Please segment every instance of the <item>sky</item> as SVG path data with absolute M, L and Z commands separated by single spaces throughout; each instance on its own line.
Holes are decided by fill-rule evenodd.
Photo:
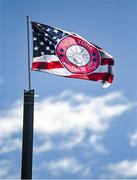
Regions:
M 30 16 L 30 20 L 53 26 L 55 26 L 68 31 L 77 33 L 90 41 L 103 48 L 114 57 L 115 63 L 115 75 L 113 84 L 107 89 L 102 89 L 101 84 L 97 82 L 74 79 L 68 79 L 49 74 L 37 72 L 31 72 L 32 87 L 35 91 L 34 135 L 33 164 L 33 178 L 42 179 L 81 179 L 112 178 L 116 179 L 123 178 L 137 178 L 137 74 L 137 38 L 136 34 L 137 30 L 137 25 L 136 21 L 137 13 L 137 0 L 35 0 L 0 0 L 0 37 L 1 41 L 0 46 L 0 178 L 13 178 L 20 178 L 21 160 L 22 129 L 23 119 L 23 95 L 24 89 L 28 90 L 27 43 L 26 16 Z M 31 60 L 32 58 L 32 44 L 30 41 L 31 47 Z

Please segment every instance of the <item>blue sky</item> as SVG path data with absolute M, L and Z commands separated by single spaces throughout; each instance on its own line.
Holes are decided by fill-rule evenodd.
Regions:
M 115 75 L 114 82 L 110 88 L 103 90 L 99 82 L 86 81 L 73 79 L 69 79 L 47 74 L 36 72 L 31 72 L 32 82 L 32 86 L 39 97 L 35 97 L 34 145 L 33 178 L 57 178 L 133 178 L 137 177 L 137 107 L 137 88 L 136 84 L 137 80 L 137 55 L 136 51 L 137 47 L 137 40 L 136 36 L 137 28 L 136 20 L 137 14 L 137 0 L 42 0 L 0 0 L 0 19 L 1 23 L 0 32 L 1 43 L 0 44 L 0 178 L 20 178 L 21 150 L 22 122 L 22 113 L 23 93 L 24 89 L 28 89 L 27 72 L 27 48 L 26 25 L 26 16 L 29 15 L 32 20 L 61 28 L 68 31 L 75 32 L 108 51 L 115 58 Z

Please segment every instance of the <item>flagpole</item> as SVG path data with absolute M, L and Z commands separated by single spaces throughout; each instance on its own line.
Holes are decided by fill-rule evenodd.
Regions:
M 28 52 L 28 80 L 29 90 L 24 90 L 24 100 L 23 117 L 23 127 L 22 144 L 22 154 L 21 171 L 21 179 L 32 179 L 32 171 L 33 153 L 33 131 L 34 107 L 34 90 L 31 90 L 31 84 L 30 67 L 30 54 L 29 37 L 29 18 L 27 15 L 27 34 Z
M 31 78 L 30 65 L 30 43 L 29 30 L 29 16 L 25 17 L 27 18 L 27 39 L 28 43 L 27 41 L 28 47 L 28 80 L 29 90 L 31 90 Z

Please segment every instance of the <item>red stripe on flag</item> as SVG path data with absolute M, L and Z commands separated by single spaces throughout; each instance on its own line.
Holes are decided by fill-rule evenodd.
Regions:
M 51 69 L 60 68 L 64 68 L 64 66 L 58 61 L 54 61 L 50 62 L 33 62 L 32 65 L 32 70 L 46 69 Z
M 108 81 L 106 82 L 112 83 L 113 79 L 113 75 L 109 73 L 91 73 L 93 74 L 85 75 L 80 76 L 82 75 L 75 75 L 77 74 L 68 76 L 66 77 L 72 78 L 76 78 L 88 80 L 98 81 L 99 80 Z
M 111 58 L 101 58 L 101 65 L 114 65 L 114 60 Z
M 93 73 L 86 75 L 82 75 L 76 74 L 63 76 L 65 77 L 72 78 L 76 78 L 88 80 L 97 81 L 101 80 L 106 81 L 110 83 L 112 83 L 113 79 L 114 76 L 110 73 L 106 72 L 97 72 L 99 73 L 95 72 L 97 73 Z M 33 62 L 32 65 L 32 70 L 48 69 L 50 70 L 51 69 L 60 68 L 64 68 L 64 66 L 58 61 L 53 61 L 51 62 Z M 105 65 L 106 62 L 107 65 L 109 61 L 107 59 L 103 59 L 103 63 L 104 63 L 103 65 Z M 111 62 L 113 62 L 112 60 Z

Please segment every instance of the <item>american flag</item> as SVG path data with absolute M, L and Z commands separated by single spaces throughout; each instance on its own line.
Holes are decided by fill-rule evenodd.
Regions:
M 33 41 L 33 55 L 32 70 L 40 71 L 50 73 L 61 76 L 65 77 L 82 79 L 96 81 L 101 81 L 103 84 L 103 88 L 107 88 L 111 84 L 113 80 L 113 70 L 114 62 L 113 57 L 101 48 L 90 42 L 89 42 L 82 37 L 77 34 L 65 31 L 58 28 L 35 22 L 31 22 L 32 27 Z M 81 41 L 81 44 L 76 44 Z M 64 49 L 66 45 L 66 50 Z

